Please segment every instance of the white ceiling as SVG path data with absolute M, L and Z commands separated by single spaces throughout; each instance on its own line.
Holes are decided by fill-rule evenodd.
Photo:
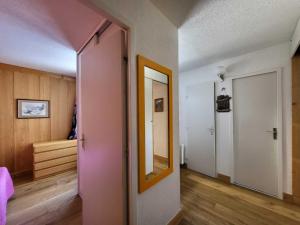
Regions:
M 287 41 L 291 38 L 297 22 L 300 16 L 300 0 L 151 0 L 165 15 L 179 27 L 179 60 L 180 70 L 184 71 L 221 60 L 225 58 L 232 57 Z M 0 0 L 0 62 L 12 64 L 60 73 L 74 75 L 76 70 L 76 51 L 104 18 L 79 0 Z
M 0 0 L 0 62 L 57 73 L 69 75 L 75 75 L 76 71 L 76 52 L 87 40 L 104 18 L 80 0 L 4 0 Z
M 154 5 L 161 10 L 162 13 L 169 18 L 169 20 L 173 22 L 179 28 L 182 24 L 187 18 L 190 12 L 199 1 L 200 0 L 151 0 Z
M 300 0 L 198 0 L 196 4 L 192 4 L 187 0 L 191 8 L 185 16 L 185 20 L 179 28 L 179 62 L 180 70 L 184 71 L 215 62 L 230 57 L 236 56 L 290 40 L 300 16 Z M 168 2 L 171 4 L 177 4 L 178 0 L 170 2 L 167 0 L 152 0 L 156 6 L 160 8 L 163 13 L 176 24 L 179 24 L 172 18 L 177 17 L 183 17 L 178 13 L 169 11 L 166 13 L 167 9 L 171 9 L 176 6 L 168 6 L 164 5 Z

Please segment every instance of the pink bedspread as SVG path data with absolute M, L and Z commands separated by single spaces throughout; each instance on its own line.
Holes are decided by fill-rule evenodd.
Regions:
M 14 191 L 13 183 L 10 175 L 6 167 L 0 167 L 0 225 L 5 225 L 6 223 L 6 214 L 7 202 L 9 198 L 13 195 Z

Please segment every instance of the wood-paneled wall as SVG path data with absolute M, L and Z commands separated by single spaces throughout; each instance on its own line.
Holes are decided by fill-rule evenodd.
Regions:
M 60 75 L 0 63 L 0 166 L 6 166 L 12 174 L 17 175 L 21 174 L 25 172 L 32 171 L 33 164 L 32 143 L 37 142 L 66 139 L 71 128 L 71 121 L 75 102 L 76 88 L 76 79 Z M 31 99 L 50 100 L 50 118 L 34 119 L 17 119 L 16 112 L 17 108 L 16 103 L 16 99 Z
M 292 108 L 292 134 L 293 142 L 292 140 L 293 149 L 292 158 L 293 162 L 292 166 L 293 170 L 293 178 L 292 176 L 293 184 L 293 198 L 295 203 L 300 204 L 300 55 L 297 55 L 293 58 L 292 63 L 292 103 L 293 101 Z

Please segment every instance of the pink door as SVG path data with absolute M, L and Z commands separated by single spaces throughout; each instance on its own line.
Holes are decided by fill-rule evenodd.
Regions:
M 83 225 L 118 225 L 125 224 L 126 216 L 125 209 L 126 201 L 126 180 L 123 172 L 125 167 L 125 131 L 125 94 L 124 51 L 124 33 L 117 27 L 112 25 L 99 37 L 94 37 L 83 50 L 79 55 L 78 62 L 79 75 L 78 79 L 79 115 L 79 136 L 85 140 L 79 143 L 79 188 L 83 203 Z

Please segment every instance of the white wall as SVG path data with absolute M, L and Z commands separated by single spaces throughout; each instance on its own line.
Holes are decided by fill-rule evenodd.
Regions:
M 180 116 L 180 142 L 186 144 L 185 121 L 184 117 L 185 113 L 185 90 L 187 86 L 194 84 L 212 80 L 216 80 L 216 70 L 217 66 L 223 66 L 227 67 L 227 72 L 226 77 L 232 77 L 259 71 L 281 67 L 283 71 L 283 182 L 284 184 L 283 191 L 287 193 L 292 193 L 292 153 L 291 136 L 292 132 L 291 119 L 291 71 L 290 48 L 290 43 L 286 42 L 279 45 L 257 51 L 240 56 L 228 59 L 190 71 L 180 74 L 179 80 L 180 108 L 179 106 Z M 216 141 L 217 163 L 217 172 L 225 175 L 232 176 L 233 174 L 233 155 L 232 132 L 230 128 L 232 123 L 232 112 L 228 113 L 216 113 Z M 216 92 L 217 96 L 221 92 L 221 88 L 225 86 L 227 94 L 232 95 L 232 90 L 231 81 L 225 79 L 223 83 L 217 82 L 216 85 Z
M 169 220 L 175 216 L 180 209 L 180 190 L 179 167 L 179 153 L 178 96 L 178 35 L 177 28 L 148 0 L 89 0 L 125 24 L 130 27 L 130 69 L 130 101 L 131 105 L 129 114 L 130 118 L 129 125 L 131 129 L 130 140 L 130 184 L 132 189 L 130 193 L 130 213 L 132 225 L 163 225 L 167 224 Z M 142 194 L 138 194 L 137 187 L 138 164 L 137 153 L 137 94 L 136 55 L 140 54 L 157 62 L 171 69 L 174 75 L 173 88 L 174 144 L 174 172 L 169 176 Z
M 154 163 L 153 150 L 153 80 L 145 77 L 144 81 L 145 97 L 145 152 L 145 159 L 146 175 L 147 175 L 153 172 L 154 166 L 153 168 Z

